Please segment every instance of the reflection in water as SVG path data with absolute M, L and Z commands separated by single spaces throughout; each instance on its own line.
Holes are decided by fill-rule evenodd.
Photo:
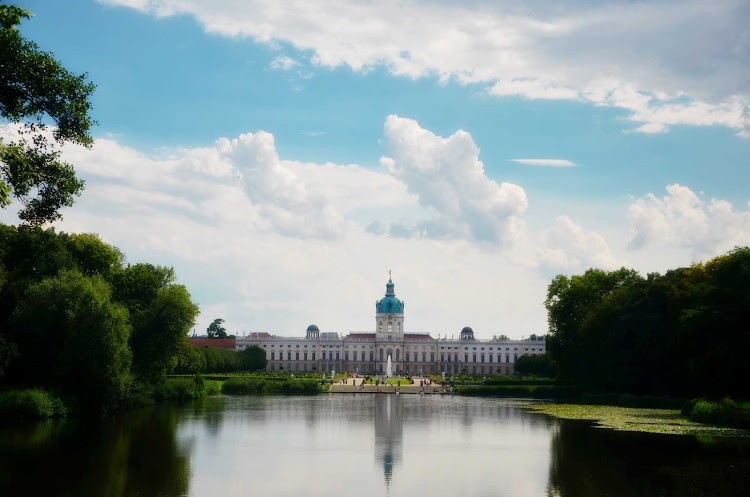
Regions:
M 402 458 L 402 435 L 403 425 L 401 396 L 391 395 L 377 395 L 375 401 L 375 453 L 376 461 L 382 462 L 386 486 L 390 487 L 394 467 L 400 463 Z
M 187 405 L 141 409 L 96 423 L 75 420 L 34 424 L 0 431 L 0 495 L 141 496 L 314 496 L 355 495 L 363 497 L 429 495 L 548 497 L 596 497 L 745 495 L 750 479 L 750 445 L 741 441 L 703 443 L 691 437 L 649 435 L 596 429 L 583 422 L 563 421 L 518 409 L 515 401 L 444 396 L 386 395 L 357 394 L 310 397 L 217 397 Z
M 47 422 L 2 430 L 0 436 L 0 495 L 65 496 L 185 495 L 188 491 L 190 472 L 188 450 L 178 445 L 175 436 L 179 415 L 174 408 L 146 408 L 101 421 L 84 421 L 75 419 L 59 422 Z
M 697 496 L 746 496 L 750 475 L 750 440 L 699 440 L 694 437 L 624 432 L 591 428 L 590 423 L 578 421 L 562 421 L 552 438 L 550 472 L 548 495 L 566 497 L 592 497 L 604 495 L 615 497 L 643 497 L 673 495 L 682 497 Z

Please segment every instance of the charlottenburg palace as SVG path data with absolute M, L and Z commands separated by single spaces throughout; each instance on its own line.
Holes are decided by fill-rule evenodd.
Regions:
M 389 278 L 384 298 L 376 302 L 376 331 L 367 333 L 352 332 L 345 336 L 330 332 L 321 332 L 316 325 L 308 326 L 305 337 L 293 338 L 254 332 L 236 339 L 235 349 L 239 351 L 254 344 L 265 350 L 268 361 L 266 369 L 270 371 L 315 372 L 339 371 L 364 374 L 385 372 L 388 355 L 392 360 L 393 374 L 412 375 L 427 373 L 468 374 L 513 374 L 515 361 L 520 356 L 528 354 L 543 354 L 546 350 L 546 342 L 542 340 L 520 340 L 508 341 L 475 339 L 473 330 L 467 326 L 461 330 L 459 339 L 434 338 L 428 333 L 406 333 L 404 326 L 404 303 L 395 296 L 393 280 Z

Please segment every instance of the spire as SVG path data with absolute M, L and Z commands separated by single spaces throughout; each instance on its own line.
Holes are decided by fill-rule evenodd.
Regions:
M 386 286 L 386 296 L 395 296 L 394 286 L 395 286 L 392 280 L 391 273 L 390 269 L 389 272 L 389 278 L 388 282 Z

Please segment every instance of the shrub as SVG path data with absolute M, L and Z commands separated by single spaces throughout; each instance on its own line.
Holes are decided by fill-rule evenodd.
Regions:
M 729 398 L 726 398 L 718 402 L 715 402 L 704 399 L 691 400 L 683 409 L 683 414 L 689 412 L 688 417 L 694 421 L 708 424 L 712 424 L 737 428 L 750 428 L 750 409 L 743 408 Z
M 0 418 L 6 419 L 25 420 L 34 420 L 63 417 L 67 415 L 67 410 L 60 399 L 45 391 L 40 389 L 27 389 L 25 390 L 11 390 L 0 393 Z
M 226 394 L 247 395 L 267 395 L 271 394 L 290 395 L 313 395 L 321 392 L 318 380 L 274 380 L 250 378 L 230 378 L 222 385 L 222 392 Z

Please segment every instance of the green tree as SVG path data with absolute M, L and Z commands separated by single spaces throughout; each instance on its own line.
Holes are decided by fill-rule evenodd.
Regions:
M 227 338 L 226 329 L 221 324 L 225 322 L 222 318 L 217 318 L 208 326 L 207 330 L 207 334 L 209 338 L 216 338 L 223 339 Z
M 106 411 L 116 408 L 123 398 L 131 382 L 130 369 L 131 355 L 128 345 L 130 326 L 126 309 L 111 301 L 110 288 L 100 276 L 87 277 L 76 271 L 64 270 L 58 275 L 33 285 L 28 289 L 14 314 L 13 323 L 19 338 L 19 354 L 23 362 L 25 381 L 31 385 L 52 386 L 67 394 L 76 396 L 86 408 Z
M 31 17 L 30 12 L 15 6 L 1 4 L 0 9 L 0 118 L 17 125 L 18 135 L 16 139 L 0 142 L 0 208 L 9 205 L 12 196 L 18 198 L 24 207 L 19 214 L 20 218 L 30 224 L 40 224 L 60 218 L 59 209 L 72 205 L 74 196 L 79 195 L 85 185 L 76 176 L 72 166 L 60 160 L 59 146 L 67 142 L 87 146 L 94 143 L 89 130 L 94 123 L 89 115 L 91 105 L 89 100 L 95 86 L 87 80 L 87 74 L 76 75 L 69 72 L 49 53 L 43 51 L 34 43 L 22 37 L 16 27 L 22 20 Z M 49 134 L 49 122 L 54 123 Z
M 266 352 L 260 347 L 253 345 L 239 352 L 240 358 L 243 370 L 254 371 L 265 369 L 267 363 Z
M 149 264 L 136 264 L 116 273 L 113 277 L 114 299 L 124 305 L 128 309 L 133 329 L 130 341 L 130 346 L 133 353 L 133 372 L 141 381 L 151 382 L 160 380 L 177 365 L 178 354 L 187 341 L 187 334 L 194 324 L 195 318 L 199 312 L 198 306 L 192 302 L 190 294 L 184 286 L 176 284 L 173 269 Z

